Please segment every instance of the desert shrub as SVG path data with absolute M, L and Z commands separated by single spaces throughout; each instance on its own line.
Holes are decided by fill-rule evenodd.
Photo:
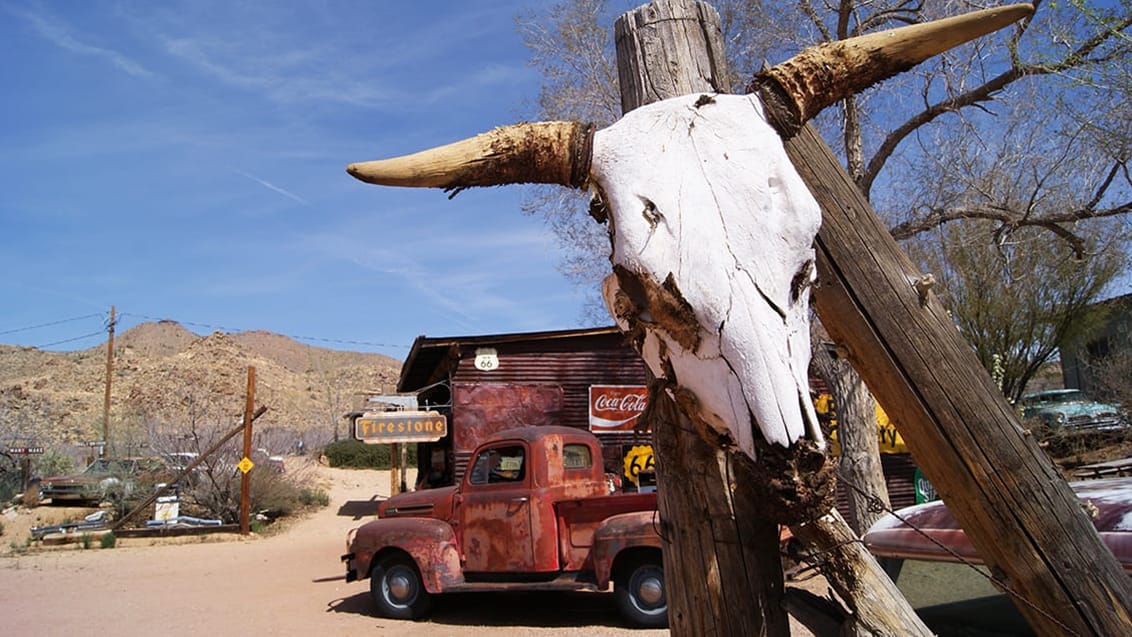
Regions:
M 116 548 L 117 538 L 113 533 L 107 533 L 102 535 L 100 539 L 100 547 L 104 549 Z
M 291 515 L 302 506 L 302 495 L 303 488 L 299 482 L 286 474 L 269 470 L 264 470 L 257 473 L 254 469 L 251 473 L 250 490 L 250 507 L 253 512 L 260 513 L 272 519 Z
M 33 465 L 33 474 L 41 477 L 66 475 L 74 473 L 80 469 L 72 457 L 55 449 L 45 449 L 43 454 L 35 458 Z
M 374 445 L 366 444 L 357 440 L 350 439 L 334 442 L 327 445 L 323 451 L 331 467 L 366 469 L 388 469 L 391 465 L 390 456 L 391 446 L 383 444 Z M 407 466 L 416 466 L 416 445 L 408 446 Z
M 1040 444 L 1055 462 L 1063 466 L 1072 466 L 1126 457 L 1132 441 L 1132 430 L 1126 429 L 1111 431 L 1090 431 L 1078 432 L 1057 430 L 1053 431 L 1038 427 L 1035 431 Z
M 303 488 L 300 494 L 300 502 L 305 506 L 318 506 L 323 507 L 328 506 L 330 502 L 330 498 L 328 493 L 321 489 Z
M 10 501 L 21 492 L 20 485 L 21 481 L 18 473 L 4 471 L 0 473 L 0 502 L 6 503 Z
M 93 536 L 89 533 L 83 533 L 80 537 L 80 545 L 82 549 L 90 549 L 93 544 Z
M 356 440 L 342 440 L 327 445 L 323 452 L 331 467 L 350 468 L 384 469 L 390 467 L 390 450 L 388 445 L 368 445 Z
M 250 471 L 249 500 L 250 510 L 270 518 L 276 518 L 291 515 L 304 507 L 320 503 L 309 495 L 308 476 L 305 470 L 278 472 L 267 465 L 258 465 Z M 239 521 L 242 474 L 237 470 L 214 467 L 205 469 L 193 485 L 181 490 L 181 514 L 212 519 L 219 519 L 226 523 L 234 523 Z

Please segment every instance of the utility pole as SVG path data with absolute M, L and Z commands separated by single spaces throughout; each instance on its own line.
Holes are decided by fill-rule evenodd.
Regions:
M 105 457 L 110 444 L 109 427 L 110 408 L 114 352 L 114 341 L 116 318 L 115 306 L 111 305 L 108 329 L 107 354 L 103 420 L 102 442 L 100 456 Z
M 246 535 L 250 534 L 250 479 L 249 472 L 253 465 L 250 459 L 252 442 L 252 427 L 255 397 L 256 377 L 255 367 L 249 366 L 247 372 L 247 386 L 245 410 L 243 420 L 244 427 L 243 432 L 243 456 L 239 467 L 243 474 L 241 478 L 240 520 L 241 534 Z

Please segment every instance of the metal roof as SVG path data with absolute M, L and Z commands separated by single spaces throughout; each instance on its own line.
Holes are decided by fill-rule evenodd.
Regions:
M 455 337 L 427 337 L 423 335 L 417 337 L 402 367 L 397 389 L 401 393 L 413 392 L 446 378 L 448 370 L 454 362 L 458 361 L 461 347 L 487 346 L 523 342 L 559 340 L 621 333 L 616 326 L 566 330 Z

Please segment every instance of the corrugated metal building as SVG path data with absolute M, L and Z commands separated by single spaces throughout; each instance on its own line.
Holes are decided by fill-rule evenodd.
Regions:
M 449 435 L 443 440 L 419 451 L 421 476 L 431 471 L 427 464 L 434 460 L 437 468 L 443 463 L 443 483 L 460 478 L 473 450 L 486 435 L 505 429 L 528 425 L 558 425 L 589 429 L 591 385 L 645 385 L 645 365 L 616 327 L 558 331 L 443 338 L 417 337 L 402 368 L 397 391 L 417 394 L 421 409 L 436 409 L 449 418 Z M 615 470 L 624 444 L 649 444 L 648 433 L 602 433 L 607 455 L 607 469 Z
M 403 393 L 416 393 L 420 409 L 435 409 L 449 417 L 448 435 L 438 443 L 421 446 L 418 452 L 419 476 L 435 475 L 434 484 L 447 484 L 461 477 L 475 447 L 490 433 L 524 425 L 559 425 L 588 429 L 590 420 L 589 387 L 605 385 L 644 386 L 647 382 L 645 365 L 616 326 L 575 330 L 441 338 L 417 337 L 403 366 L 397 390 Z M 886 454 L 882 460 L 894 509 L 915 503 L 914 482 L 915 465 L 907 454 Z M 636 444 L 652 444 L 648 432 L 602 433 L 607 471 L 619 473 L 626 448 Z M 845 493 L 837 494 L 844 511 Z
M 1120 400 L 1120 396 L 1106 395 L 1105 390 L 1112 383 L 1111 379 L 1095 377 L 1099 373 L 1103 375 L 1118 375 L 1126 370 L 1118 362 L 1127 359 L 1127 353 L 1132 347 L 1132 294 L 1128 294 L 1089 305 L 1081 320 L 1091 328 L 1077 335 L 1074 339 L 1061 344 L 1059 349 L 1064 387 L 1081 389 L 1091 397 L 1107 400 Z

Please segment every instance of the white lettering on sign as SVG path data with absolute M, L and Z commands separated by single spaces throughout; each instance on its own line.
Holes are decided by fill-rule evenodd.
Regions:
M 621 396 L 600 395 L 596 398 L 594 406 L 596 410 L 608 410 L 634 412 L 639 412 L 643 411 L 647 402 L 647 395 L 637 394 L 628 394 Z
M 641 386 L 594 385 L 589 388 L 590 398 L 590 407 L 589 420 L 590 430 L 595 433 L 630 432 L 634 430 L 640 415 L 646 407 L 648 399 L 647 387 Z

